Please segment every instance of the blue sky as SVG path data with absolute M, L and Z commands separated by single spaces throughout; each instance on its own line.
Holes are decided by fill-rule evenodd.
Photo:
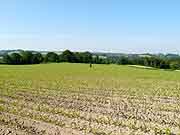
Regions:
M 121 52 L 136 53 L 150 52 L 151 53 L 180 53 L 180 0 L 102 0 L 6 0 L 4 1 L 0 1 L 0 49 L 13 49 L 48 50 L 57 50 L 70 49 L 76 51 L 85 51 L 83 50 L 94 51 Z

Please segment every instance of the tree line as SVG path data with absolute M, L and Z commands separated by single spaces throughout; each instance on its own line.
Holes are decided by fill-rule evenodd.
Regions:
M 176 69 L 180 69 L 180 59 L 179 57 L 175 58 L 163 58 L 156 56 L 149 57 L 131 56 L 110 56 L 102 57 L 98 55 L 93 54 L 89 52 L 72 52 L 69 50 L 65 50 L 60 54 L 58 55 L 57 53 L 53 52 L 48 52 L 47 54 L 43 55 L 42 54 L 38 52 L 26 51 L 21 51 L 17 53 L 9 53 L 4 55 L 2 60 L 4 64 L 22 65 L 23 64 L 34 64 L 47 63 L 51 63 L 55 62 L 57 63 L 61 62 L 80 63 L 102 64 L 110 64 L 129 65 L 139 65 L 148 66 L 156 68 L 165 69 L 171 69 L 175 70 Z
M 38 52 L 24 51 L 20 51 L 19 53 L 15 53 L 5 54 L 3 57 L 3 63 L 6 64 L 18 65 L 27 64 L 35 64 L 46 63 L 59 62 L 63 62 L 80 63 L 91 63 L 92 61 L 92 54 L 89 52 L 75 52 L 75 53 L 68 50 L 66 50 L 59 55 L 57 53 L 53 52 L 48 52 L 47 54 L 43 55 L 42 54 Z
M 155 68 L 164 69 L 171 69 L 175 70 L 180 69 L 180 58 L 175 58 L 177 59 L 171 58 L 163 58 L 156 56 L 147 57 L 143 57 L 135 56 L 137 57 L 132 56 L 134 57 L 128 57 L 122 56 L 120 57 L 109 57 L 108 60 L 109 58 L 109 63 L 113 63 L 121 65 L 139 65 L 151 67 Z

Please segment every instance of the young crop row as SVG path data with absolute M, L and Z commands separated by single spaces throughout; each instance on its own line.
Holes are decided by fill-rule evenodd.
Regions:
M 164 133 L 168 132 L 177 133 L 179 129 L 179 116 L 177 112 L 173 112 L 165 111 L 165 109 L 157 110 L 156 105 L 167 105 L 171 104 L 171 102 L 164 102 L 167 99 L 162 99 L 163 102 L 161 103 L 161 99 L 155 99 L 151 102 L 150 100 L 146 101 L 145 98 L 139 98 L 125 97 L 118 97 L 121 99 L 106 97 L 108 98 L 100 98 L 93 96 L 88 96 L 88 94 L 82 97 L 81 93 L 78 95 L 72 95 L 72 92 L 69 97 L 66 94 L 62 95 L 53 95 L 43 94 L 38 96 L 39 93 L 31 92 L 23 92 L 25 93 L 19 91 L 13 96 L 1 94 L 0 106 L 2 111 L 5 112 L 34 120 L 42 121 L 63 128 L 73 129 L 77 131 L 83 131 L 83 133 L 94 134 L 118 134 L 127 133 L 142 134 L 146 133 L 147 134 Z M 176 102 L 172 102 L 172 103 L 176 108 Z

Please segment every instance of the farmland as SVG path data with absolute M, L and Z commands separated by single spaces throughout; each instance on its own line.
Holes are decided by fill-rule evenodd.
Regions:
M 74 64 L 63 63 L 59 64 L 22 65 L 10 66 L 12 65 L 0 65 L 0 134 L 37 135 L 72 135 L 70 134 L 79 135 L 83 134 L 92 135 L 99 135 L 144 134 L 150 135 L 153 134 L 180 134 L 180 72 L 150 69 L 146 69 L 126 66 L 114 65 L 94 65 L 90 69 L 88 64 Z

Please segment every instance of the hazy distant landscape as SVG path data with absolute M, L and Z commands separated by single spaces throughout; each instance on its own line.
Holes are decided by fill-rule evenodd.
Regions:
M 76 63 L 97 64 L 107 64 L 128 65 L 136 65 L 150 67 L 161 69 L 179 70 L 180 68 L 180 55 L 176 54 L 152 54 L 148 53 L 140 54 L 136 54 L 116 53 L 111 53 L 91 52 L 86 51 L 84 52 L 73 52 L 69 50 L 59 51 L 50 52 L 46 51 L 35 51 L 15 50 L 4 50 L 0 51 L 0 64 L 17 65 L 40 64 L 41 63 L 60 63 L 65 62 Z

